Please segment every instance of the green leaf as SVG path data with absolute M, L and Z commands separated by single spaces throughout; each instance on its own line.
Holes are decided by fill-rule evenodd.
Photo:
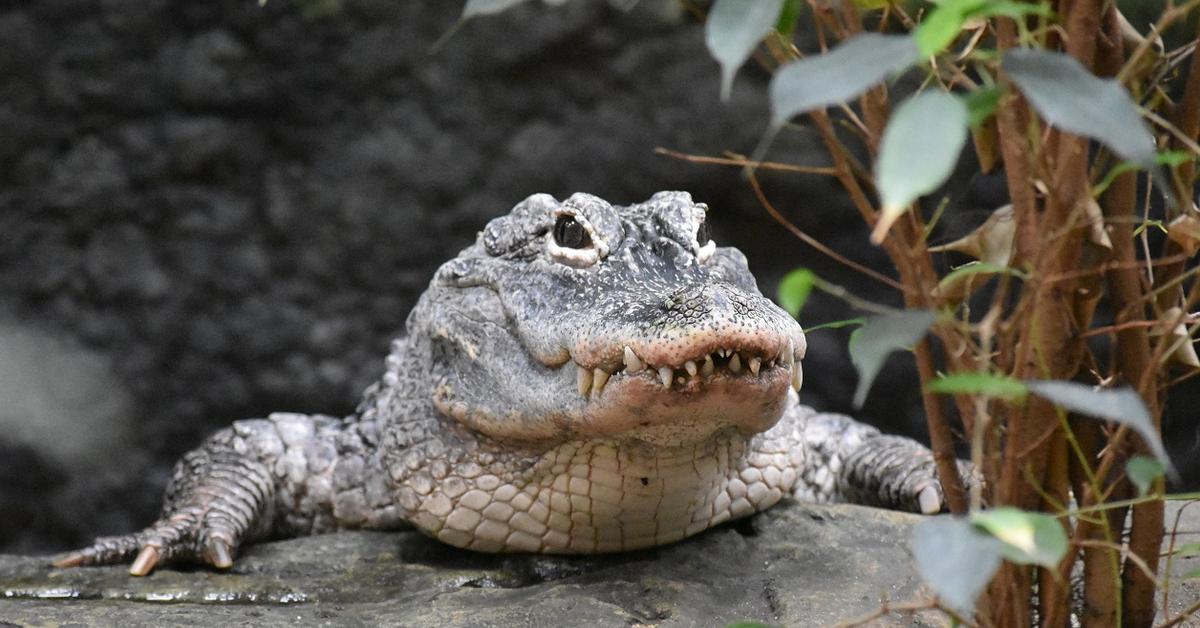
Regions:
M 1179 556 L 1186 557 L 1200 555 L 1200 542 L 1192 542 L 1175 548 L 1173 553 Z
M 938 5 L 923 19 L 913 34 L 919 50 L 922 57 L 930 56 L 941 51 L 952 42 L 958 36 L 967 17 L 965 3 L 961 1 L 947 1 Z M 983 4 L 982 0 L 975 0 L 972 4 Z
M 1165 151 L 1157 153 L 1155 158 L 1156 164 L 1165 165 L 1172 167 L 1176 167 L 1190 161 L 1197 159 L 1197 156 L 1189 151 L 1177 150 L 1179 151 Z
M 1155 481 L 1165 473 L 1165 466 L 1160 462 L 1153 458 L 1138 455 L 1130 458 L 1127 462 L 1125 467 L 1126 475 L 1137 488 L 1139 496 L 1144 496 Z
M 850 357 L 859 374 L 859 378 L 854 397 L 853 403 L 856 408 L 861 408 L 865 400 L 868 391 L 888 355 L 898 349 L 907 349 L 922 339 L 926 331 L 936 318 L 936 313 L 926 310 L 906 310 L 895 314 L 870 317 L 864 325 L 852 333 L 849 346 Z
M 953 42 L 960 32 L 968 19 L 1001 16 L 1017 18 L 1030 14 L 1049 15 L 1051 11 L 1049 5 L 997 0 L 942 0 L 922 21 L 914 32 L 914 36 L 922 56 L 928 56 L 940 52 Z
M 812 291 L 816 277 L 812 271 L 806 268 L 798 268 L 788 273 L 779 284 L 777 294 L 781 307 L 794 318 L 798 317 Z
M 1044 3 L 1017 2 L 1010 0 L 993 0 L 984 3 L 981 8 L 968 12 L 968 17 L 984 17 L 1003 16 L 1015 19 L 1030 15 L 1050 16 L 1054 13 L 1050 6 Z
M 984 123 L 995 111 L 1004 92 L 1003 88 L 996 86 L 984 86 L 971 91 L 967 95 L 965 99 L 969 115 L 969 123 L 971 127 L 977 127 Z
M 1157 165 L 1154 139 L 1127 90 L 1115 79 L 1100 79 L 1089 72 L 1074 58 L 1063 53 L 1028 49 L 1012 49 L 1005 54 L 1001 66 L 1041 116 L 1050 124 L 1068 132 L 1098 140 L 1123 159 L 1134 163 L 1156 175 L 1165 194 L 1170 194 L 1170 188 Z
M 1001 375 L 972 372 L 943 375 L 931 382 L 926 388 L 931 392 L 945 394 L 970 394 L 1011 399 L 1023 399 L 1029 391 L 1021 381 Z
M 1185 580 L 1200 579 L 1200 569 L 1196 569 L 1191 571 L 1184 574 L 1182 578 Z
M 801 0 L 785 0 L 778 19 L 775 26 L 775 30 L 781 35 L 785 37 L 789 37 L 794 33 L 801 8 Z
M 857 96 L 892 74 L 906 69 L 916 63 L 919 57 L 916 45 L 910 37 L 901 35 L 885 35 L 874 33 L 863 33 L 846 40 L 829 52 L 786 64 L 775 73 L 770 85 L 770 98 L 772 114 L 772 125 L 776 130 L 796 114 L 845 102 Z
M 1152 454 L 1164 465 L 1168 474 L 1177 477 L 1148 410 L 1139 394 L 1131 388 L 1109 389 L 1096 389 L 1090 386 L 1067 381 L 1049 380 L 1026 380 L 1025 384 L 1031 392 L 1067 410 L 1084 415 L 1126 424 L 1139 435 L 1150 449 Z
M 1139 168 L 1138 164 L 1130 162 L 1122 162 L 1111 168 L 1100 183 L 1093 187 L 1092 191 L 1093 195 L 1098 197 L 1114 182 L 1117 177 L 1124 173 Z M 1156 153 L 1155 160 L 1156 164 L 1169 166 L 1173 168 L 1188 161 L 1194 160 L 1198 157 L 1187 151 L 1164 151 Z
M 477 15 L 488 15 L 500 13 L 512 7 L 525 2 L 529 0 L 467 0 L 460 19 L 464 20 Z
M 1055 567 L 1068 550 L 1068 539 L 1060 522 L 1054 517 L 1044 513 L 1028 512 L 1010 507 L 998 507 L 993 509 L 971 513 L 970 522 L 989 533 L 1004 544 L 1002 552 L 1007 559 L 1018 564 L 1033 564 L 1045 567 Z
M 929 91 L 914 96 L 899 105 L 883 133 L 876 169 L 876 179 L 883 206 L 881 214 L 871 238 L 874 242 L 879 243 L 894 220 L 900 216 L 913 201 L 941 186 L 953 171 L 968 134 L 968 113 L 963 101 L 943 91 Z
M 1002 543 L 968 523 L 965 519 L 947 516 L 939 516 L 923 520 L 916 525 L 911 547 L 918 572 L 943 602 L 963 615 L 971 616 L 977 598 L 986 586 L 1000 565 L 1002 552 Z
M 710 11 L 705 27 L 707 48 L 721 66 L 721 99 L 727 102 L 736 72 L 750 56 L 759 43 L 778 21 L 784 0 L 717 0 Z

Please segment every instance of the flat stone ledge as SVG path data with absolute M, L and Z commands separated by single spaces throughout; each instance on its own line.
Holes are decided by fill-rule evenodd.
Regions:
M 0 625 L 92 625 L 291 626 L 295 625 L 394 626 L 584 625 L 595 626 L 719 626 L 738 621 L 755 621 L 777 625 L 829 625 L 871 613 L 883 599 L 907 602 L 922 594 L 906 545 L 918 516 L 848 505 L 822 506 L 789 502 L 751 519 L 724 526 L 668 547 L 614 555 L 575 557 L 476 554 L 444 546 L 415 532 L 350 532 L 252 545 L 227 573 L 180 567 L 160 569 L 147 578 L 131 578 L 122 567 L 52 569 L 43 557 L 0 556 Z M 1169 605 L 1173 614 L 1200 598 L 1200 582 L 1174 582 Z M 1200 540 L 1200 505 L 1186 509 L 1177 545 Z M 894 614 L 875 625 L 941 625 L 935 613 L 912 618 Z M 1171 572 L 1181 574 L 1200 568 L 1200 558 L 1174 560 Z M 1169 508 L 1167 522 L 1171 525 L 1175 508 Z

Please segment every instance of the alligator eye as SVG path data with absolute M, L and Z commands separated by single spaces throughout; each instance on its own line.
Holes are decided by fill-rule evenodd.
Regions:
M 577 249 L 586 248 L 592 244 L 590 236 L 579 221 L 570 215 L 560 215 L 556 221 L 553 234 L 555 243 L 562 247 Z
M 709 224 L 705 221 L 698 226 L 696 234 L 696 241 L 698 246 L 703 247 L 711 240 L 711 232 Z

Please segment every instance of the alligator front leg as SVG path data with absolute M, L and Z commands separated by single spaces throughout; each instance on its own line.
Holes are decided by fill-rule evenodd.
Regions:
M 275 413 L 270 418 L 240 421 L 210 438 L 201 447 L 189 453 L 176 465 L 160 519 L 139 533 L 97 539 L 91 546 L 58 557 L 53 564 L 58 567 L 123 563 L 132 559 L 130 574 L 137 576 L 149 574 L 157 565 L 179 561 L 198 561 L 222 570 L 230 567 L 240 545 L 269 536 L 323 531 L 345 525 L 335 517 L 335 488 L 332 478 L 339 455 L 339 438 L 346 424 L 330 417 Z
M 883 434 L 878 430 L 844 415 L 817 412 L 807 407 L 798 405 L 789 410 L 790 431 L 795 444 L 803 450 L 803 461 L 793 493 L 797 498 L 817 502 L 847 502 L 929 514 L 941 511 L 945 505 L 933 454 L 927 447 L 911 439 Z M 958 461 L 959 473 L 969 485 L 977 480 L 970 462 Z

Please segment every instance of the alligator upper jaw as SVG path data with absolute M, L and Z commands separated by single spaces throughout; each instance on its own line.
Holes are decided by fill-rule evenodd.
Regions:
M 627 437 L 639 433 L 666 433 L 679 445 L 705 438 L 713 431 L 732 427 L 747 435 L 765 431 L 775 424 L 783 413 L 790 387 L 798 390 L 802 382 L 802 370 L 798 357 L 803 357 L 803 348 L 797 350 L 794 339 L 778 336 L 756 343 L 743 342 L 735 348 L 714 342 L 693 344 L 691 350 L 674 348 L 669 356 L 645 351 L 646 359 L 629 345 L 621 346 L 621 363 L 615 367 L 583 366 L 573 362 L 563 367 L 576 369 L 577 391 L 584 405 L 570 428 L 575 435 L 590 437 Z M 661 363 L 665 357 L 675 358 L 675 363 Z
M 685 348 L 637 347 L 625 343 L 618 352 L 612 349 L 568 362 L 566 368 L 575 368 L 578 394 L 594 402 L 600 400 L 609 388 L 641 382 L 654 382 L 666 393 L 702 393 L 711 388 L 743 385 L 759 388 L 783 376 L 797 392 L 802 385 L 802 370 L 799 360 L 804 354 L 803 337 L 799 349 L 794 338 L 779 336 L 766 338 L 741 339 L 736 343 L 720 338 L 707 339 Z

